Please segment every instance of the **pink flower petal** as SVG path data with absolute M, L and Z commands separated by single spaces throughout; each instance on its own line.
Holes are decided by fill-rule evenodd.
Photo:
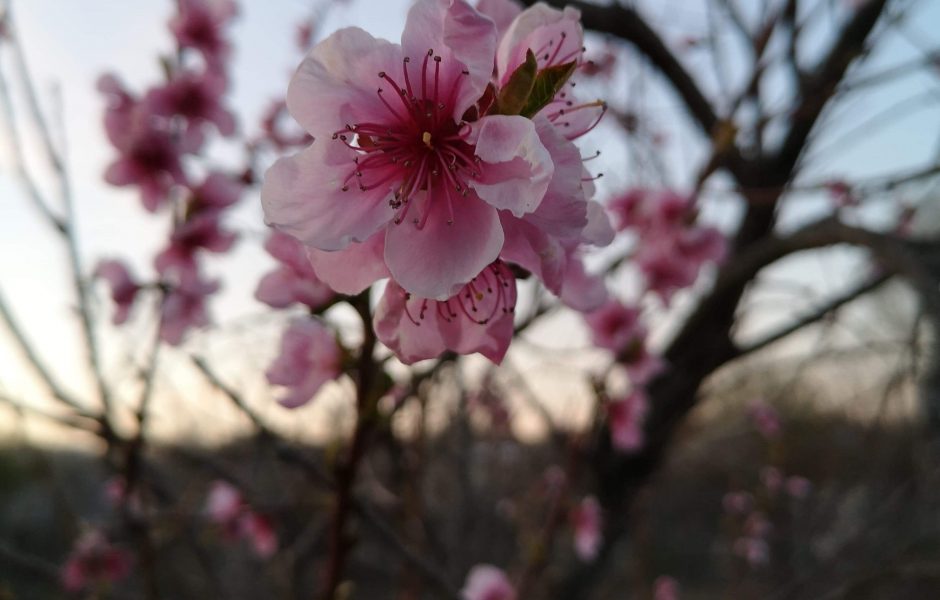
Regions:
M 511 211 L 517 218 L 532 212 L 539 207 L 551 182 L 555 167 L 550 154 L 541 141 L 532 121 L 520 116 L 493 115 L 483 118 L 475 124 L 473 134 L 476 144 L 476 155 L 483 161 L 481 177 L 470 182 L 481 198 L 496 208 Z
M 380 231 L 364 242 L 351 244 L 345 249 L 333 252 L 327 252 L 314 249 L 308 249 L 309 260 L 318 277 L 338 293 L 349 295 L 357 295 L 375 282 L 390 275 L 384 259 L 385 231 Z
M 432 198 L 429 206 L 415 206 L 414 211 L 427 210 L 429 214 L 423 230 L 408 221 L 388 226 L 385 249 L 385 259 L 393 278 L 406 290 L 420 297 L 444 300 L 450 297 L 497 258 L 504 242 L 504 236 L 497 211 L 471 194 L 453 201 L 453 224 L 447 224 L 451 217 L 446 203 Z M 425 194 L 416 198 L 414 202 L 429 201 Z
M 496 47 L 496 28 L 493 21 L 478 12 L 463 0 L 419 0 L 409 11 L 402 39 L 403 53 L 416 63 L 431 50 L 441 56 L 440 67 L 441 89 L 450 89 L 456 82 L 457 88 L 454 104 L 447 107 L 455 116 L 460 116 L 481 97 L 491 78 Z M 461 73 L 465 68 L 467 75 Z
M 261 196 L 266 222 L 295 237 L 306 245 L 329 251 L 343 249 L 351 243 L 364 241 L 392 219 L 394 212 L 387 202 L 388 190 L 376 189 L 369 192 L 351 191 L 343 192 L 348 165 L 351 161 L 351 151 L 339 144 L 326 142 L 315 142 L 312 146 L 298 154 L 280 159 L 268 170 L 263 184 Z

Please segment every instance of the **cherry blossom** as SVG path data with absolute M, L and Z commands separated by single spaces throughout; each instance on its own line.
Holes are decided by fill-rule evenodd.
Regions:
M 421 297 L 445 301 L 497 258 L 505 239 L 498 212 L 507 211 L 518 217 L 535 211 L 541 203 L 555 167 L 530 118 L 508 115 L 487 115 L 469 123 L 461 118 L 484 94 L 492 72 L 496 41 L 495 24 L 461 0 L 421 0 L 411 9 L 400 46 L 379 40 L 356 28 L 341 29 L 312 49 L 293 78 L 287 97 L 288 110 L 316 140 L 310 148 L 297 155 L 279 160 L 267 173 L 261 195 L 267 221 L 316 249 L 335 252 L 385 229 L 383 260 L 399 286 Z
M 169 272 L 186 273 L 191 277 L 197 276 L 196 254 L 199 250 L 221 253 L 227 252 L 232 246 L 237 235 L 221 228 L 220 217 L 218 211 L 204 211 L 181 223 L 172 230 L 168 245 L 155 259 L 155 268 L 162 274 Z
M 597 556 L 602 540 L 602 518 L 600 505 L 595 497 L 585 497 L 574 510 L 571 517 L 574 530 L 574 540 L 575 550 L 579 558 L 584 561 L 591 561 Z
M 653 587 L 653 600 L 679 600 L 680 596 L 678 583 L 674 578 L 667 576 L 660 576 L 655 581 Z
M 260 281 L 256 289 L 255 296 L 258 300 L 275 308 L 285 308 L 296 303 L 305 305 L 311 309 L 316 309 L 328 303 L 334 296 L 333 290 L 319 279 L 310 262 L 303 245 L 292 237 L 273 229 L 264 246 L 266 251 L 279 262 L 275 270 L 265 275 Z
M 323 384 L 339 376 L 341 372 L 341 352 L 333 333 L 316 319 L 300 318 L 291 321 L 281 340 L 280 354 L 266 371 L 267 380 L 272 384 L 286 387 L 288 391 L 277 400 L 280 404 L 288 408 L 296 408 L 302 406 L 311 400 Z
M 118 260 L 103 260 L 98 263 L 94 273 L 96 278 L 103 279 L 110 288 L 111 298 L 115 306 L 115 311 L 111 321 L 116 325 L 122 325 L 127 321 L 130 311 L 141 289 L 140 284 L 136 282 L 123 262 Z
M 213 124 L 222 135 L 227 137 L 235 134 L 236 122 L 232 113 L 221 104 L 227 85 L 225 78 L 220 73 L 209 71 L 202 72 L 182 71 L 174 74 L 173 78 L 163 86 L 151 89 L 144 98 L 144 103 L 152 114 L 167 117 L 180 116 L 186 119 L 188 128 L 194 131 L 196 135 L 202 135 L 201 126 L 207 123 Z
M 610 300 L 598 309 L 586 315 L 585 319 L 591 329 L 593 343 L 597 346 L 618 353 L 623 351 L 642 333 L 639 322 L 640 314 L 638 309 L 634 307 L 628 307 L 616 300 Z
M 640 449 L 645 441 L 643 426 L 648 409 L 648 400 L 643 392 L 637 390 L 622 399 L 610 402 L 607 407 L 610 431 L 612 442 L 616 449 L 626 452 L 632 452 Z
M 759 400 L 755 400 L 749 404 L 747 411 L 749 417 L 755 427 L 761 435 L 768 439 L 776 438 L 780 433 L 782 429 L 782 425 L 779 414 L 773 407 L 764 402 Z
M 211 67 L 218 68 L 229 55 L 231 50 L 230 45 L 222 30 L 237 13 L 237 6 L 234 0 L 178 0 L 179 11 L 170 20 L 169 27 L 180 47 L 194 49 L 200 52 Z
M 515 70 L 526 61 L 527 53 L 532 52 L 540 69 L 573 64 L 579 67 L 586 64 L 583 59 L 584 39 L 579 10 L 570 7 L 560 10 L 550 7 L 543 3 L 538 3 L 517 14 L 502 33 L 497 50 L 496 61 L 497 79 L 501 85 L 505 85 Z M 607 109 L 606 103 L 599 100 L 586 102 L 578 99 L 571 89 L 575 82 L 570 82 L 538 113 L 553 124 L 566 139 L 573 140 L 589 132 L 600 122 Z M 488 7 L 493 14 L 508 15 L 511 9 Z
M 211 484 L 206 500 L 204 511 L 207 519 L 221 528 L 226 537 L 233 539 L 247 539 L 258 557 L 267 558 L 273 555 L 278 547 L 278 540 L 272 524 L 268 518 L 252 510 L 245 501 L 241 492 L 234 485 L 218 479 Z
M 202 279 L 197 275 L 187 271 L 183 275 L 177 284 L 171 285 L 163 300 L 161 308 L 161 319 L 160 338 L 166 343 L 173 345 L 181 344 L 186 333 L 192 328 L 203 327 L 210 323 L 205 304 L 206 298 L 217 291 L 220 286 L 219 281 L 209 281 Z
M 499 568 L 489 565 L 477 565 L 471 569 L 461 593 L 462 600 L 516 600 L 516 593 L 504 572 Z
M 118 582 L 129 575 L 131 568 L 131 557 L 127 552 L 113 546 L 104 534 L 98 530 L 88 530 L 76 541 L 61 571 L 61 582 L 66 591 L 75 593 L 96 585 Z

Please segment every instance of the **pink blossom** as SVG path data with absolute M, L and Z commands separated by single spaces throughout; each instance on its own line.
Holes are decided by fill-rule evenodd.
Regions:
M 660 192 L 637 188 L 629 190 L 611 200 L 608 205 L 620 230 L 633 230 L 638 235 L 635 262 L 645 278 L 647 289 L 659 295 L 667 304 L 675 293 L 694 284 L 703 265 L 709 262 L 721 262 L 727 253 L 727 243 L 721 232 L 714 228 L 696 225 L 694 204 L 692 198 L 668 190 Z
M 565 303 L 577 310 L 590 310 L 597 307 L 601 300 L 592 282 L 583 289 L 577 291 L 578 285 L 588 283 L 576 252 L 581 243 L 604 247 L 613 240 L 614 233 L 605 210 L 598 203 L 587 199 L 593 191 L 581 179 L 583 168 L 580 152 L 576 146 L 564 138 L 548 120 L 537 116 L 535 122 L 540 139 L 554 162 L 554 173 L 542 201 L 536 210 L 519 218 L 504 211 L 499 216 L 505 235 L 505 242 L 501 252 L 502 259 L 519 265 L 538 277 L 547 289 L 560 296 Z M 600 289 L 600 296 L 606 296 L 606 290 Z M 572 285 L 567 284 L 573 278 Z
M 243 184 L 227 174 L 212 170 L 199 185 L 190 189 L 189 212 L 195 212 L 218 211 L 232 206 L 240 200 L 244 190 Z
M 227 252 L 232 246 L 237 236 L 232 232 L 226 231 L 221 228 L 219 211 L 203 211 L 176 226 L 170 236 L 169 245 L 155 259 L 155 266 L 158 272 L 164 275 L 171 272 L 195 274 L 197 269 L 195 260 L 196 252 L 200 250 L 218 253 Z
M 567 255 L 567 264 L 565 268 L 565 275 L 559 295 L 560 300 L 568 307 L 581 312 L 588 312 L 596 309 L 600 306 L 610 297 L 602 276 L 588 273 L 580 257 L 570 250 Z
M 501 209 L 519 218 L 538 209 L 555 167 L 531 120 L 520 116 L 489 115 L 468 123 L 460 117 L 482 97 L 492 73 L 496 42 L 495 24 L 461 0 L 421 0 L 410 10 L 401 46 L 378 40 L 356 27 L 340 30 L 313 48 L 297 71 L 288 90 L 287 103 L 291 113 L 317 141 L 301 154 L 279 160 L 268 172 L 261 194 L 267 222 L 324 252 L 342 250 L 354 242 L 364 242 L 382 229 L 386 232 L 382 257 L 396 283 L 416 296 L 443 301 L 451 297 L 498 257 L 505 238 L 498 214 Z
M 266 371 L 267 380 L 272 384 L 286 387 L 288 391 L 277 400 L 280 404 L 288 408 L 296 408 L 302 406 L 311 400 L 323 384 L 339 376 L 341 372 L 341 352 L 334 334 L 317 319 L 299 318 L 291 321 L 281 340 L 280 354 Z
M 219 66 L 224 59 L 228 58 L 231 49 L 222 29 L 237 13 L 237 4 L 232 0 L 178 0 L 179 12 L 170 20 L 169 27 L 181 48 L 191 48 L 201 52 L 208 64 L 213 67 Z
M 199 327 L 203 327 L 209 325 L 209 319 L 205 305 L 206 298 L 217 291 L 220 287 L 218 281 L 207 281 L 200 279 L 196 273 L 190 272 L 184 272 L 178 283 L 171 286 L 165 296 L 161 307 L 162 311 L 160 337 L 165 342 L 174 346 L 180 344 L 189 329 Z
M 844 208 L 858 205 L 859 200 L 852 187 L 845 180 L 833 180 L 826 183 L 825 187 L 828 192 L 833 203 L 838 208 Z
M 272 524 L 268 518 L 255 512 L 248 506 L 239 490 L 228 482 L 217 480 L 212 483 L 205 503 L 205 512 L 209 521 L 221 527 L 225 535 L 232 539 L 247 539 L 258 557 L 268 558 L 276 552 L 278 545 L 277 537 Z
M 583 67 L 583 30 L 580 23 L 580 11 L 570 7 L 560 10 L 539 3 L 519 13 L 502 33 L 497 50 L 496 63 L 497 81 L 504 86 L 515 70 L 525 61 L 528 51 L 533 51 L 540 69 L 573 63 Z M 570 91 L 575 82 L 569 82 L 539 114 L 553 124 L 566 139 L 572 140 L 585 134 L 596 126 L 606 112 L 607 106 L 601 101 L 583 102 Z
M 597 346 L 619 353 L 626 349 L 642 332 L 639 321 L 640 313 L 636 307 L 628 307 L 616 300 L 609 300 L 598 309 L 586 315 L 585 318 L 591 330 L 593 343 Z
M 225 78 L 220 74 L 212 71 L 197 72 L 183 71 L 174 74 L 173 78 L 163 86 L 151 89 L 143 99 L 151 114 L 167 117 L 181 116 L 186 119 L 188 128 L 200 134 L 203 123 L 212 123 L 223 136 L 230 137 L 235 133 L 236 123 L 235 118 L 231 112 L 223 106 L 222 101 L 227 85 Z
M 615 448 L 625 452 L 633 452 L 641 448 L 645 441 L 645 433 L 643 428 L 648 408 L 648 400 L 643 392 L 637 390 L 621 400 L 612 401 L 608 404 L 607 408 L 611 438 Z
M 234 485 L 222 480 L 216 480 L 211 483 L 209 492 L 206 499 L 205 512 L 208 519 L 215 524 L 223 525 L 234 521 L 242 511 L 245 505 L 241 492 Z
M 516 600 L 516 593 L 507 576 L 502 570 L 490 565 L 477 565 L 472 568 L 467 577 L 466 583 L 461 591 L 461 597 L 465 600 Z
M 770 556 L 770 552 L 768 544 L 764 539 L 749 537 L 743 537 L 736 540 L 734 544 L 734 553 L 741 557 L 753 568 L 768 563 Z
M 764 402 L 758 400 L 751 403 L 748 407 L 748 415 L 756 429 L 759 431 L 762 436 L 769 439 L 776 438 L 780 433 L 782 426 L 779 415 L 775 409 Z
M 516 285 L 514 276 L 505 264 L 496 261 L 485 269 L 454 296 L 443 301 L 421 298 L 408 293 L 394 280 L 390 281 L 375 312 L 374 327 L 379 340 L 388 347 L 406 364 L 437 356 L 447 350 L 463 354 L 478 352 L 497 364 L 501 362 L 508 348 L 513 332 L 513 319 L 516 300 Z
M 653 600 L 680 600 L 680 588 L 678 582 L 673 578 L 669 576 L 660 576 L 655 581 L 653 587 Z
M 784 477 L 781 471 L 775 467 L 771 466 L 766 466 L 760 469 L 760 477 L 761 481 L 765 487 L 770 493 L 774 494 L 780 491 L 784 484 Z
M 631 384 L 638 387 L 646 386 L 652 379 L 665 371 L 666 365 L 662 358 L 650 352 L 647 342 L 647 331 L 642 328 L 633 342 L 621 356 Z
M 591 561 L 597 556 L 602 540 L 602 517 L 600 505 L 595 497 L 585 497 L 572 512 L 571 518 L 574 531 L 574 541 L 576 554 L 582 561 Z
M 521 5 L 513 0 L 478 0 L 476 7 L 478 11 L 492 19 L 496 25 L 498 37 L 502 38 L 507 30 L 523 9 Z
M 111 321 L 116 325 L 122 325 L 127 321 L 130 311 L 141 288 L 140 284 L 136 282 L 123 262 L 118 260 L 104 260 L 98 263 L 94 273 L 96 278 L 102 279 L 109 285 L 112 300 L 115 305 L 115 312 Z
M 735 492 L 729 492 L 724 495 L 722 501 L 722 505 L 725 512 L 731 514 L 743 514 L 748 512 L 753 506 L 754 498 L 749 492 L 737 491 Z
M 278 547 L 278 540 L 271 521 L 266 517 L 253 512 L 247 512 L 241 516 L 238 522 L 241 536 L 249 541 L 256 555 L 262 558 L 268 558 L 274 555 Z
M 113 546 L 101 531 L 91 530 L 84 533 L 75 543 L 61 571 L 62 584 L 66 591 L 75 593 L 96 585 L 117 582 L 127 577 L 131 568 L 131 558 L 127 552 Z
M 316 309 L 328 303 L 334 296 L 333 290 L 318 278 L 302 244 L 292 237 L 273 229 L 265 245 L 266 251 L 279 262 L 277 268 L 263 277 L 259 283 L 255 293 L 258 300 L 275 308 L 285 308 L 295 303 L 303 304 L 312 309 Z
M 174 142 L 170 132 L 156 126 L 148 116 L 137 109 L 127 129 L 111 136 L 113 144 L 119 152 L 118 158 L 110 164 L 105 173 L 105 181 L 116 186 L 135 186 L 140 189 L 142 202 L 146 210 L 154 212 L 168 200 L 168 194 L 173 185 L 185 183 L 185 177 L 180 160 L 180 150 Z
M 807 497 L 812 489 L 812 483 L 804 477 L 798 476 L 791 476 L 786 479 L 785 486 L 788 494 L 793 498 L 800 499 Z
M 769 534 L 772 529 L 772 524 L 762 512 L 756 511 L 750 514 L 746 520 L 744 525 L 744 529 L 747 535 L 756 538 L 764 538 Z

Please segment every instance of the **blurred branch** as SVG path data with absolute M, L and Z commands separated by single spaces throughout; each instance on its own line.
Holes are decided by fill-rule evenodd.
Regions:
M 56 583 L 60 582 L 60 571 L 57 566 L 44 560 L 44 559 L 24 553 L 22 550 L 16 549 L 0 541 L 0 561 L 13 567 Z
M 739 358 L 762 349 L 798 331 L 823 319 L 842 307 L 877 289 L 893 277 L 889 274 L 882 274 L 868 279 L 839 295 L 789 324 L 778 329 L 755 341 L 737 347 L 735 358 Z
M 76 429 L 87 431 L 96 435 L 100 433 L 100 427 L 97 420 L 91 417 L 73 414 L 58 414 L 26 403 L 3 394 L 0 394 L 0 403 L 6 404 L 17 410 L 30 414 L 35 415 L 64 426 Z
M 4 299 L 0 291 L 0 318 L 13 338 L 24 357 L 48 389 L 53 397 L 74 410 L 81 416 L 99 421 L 100 417 L 92 413 L 85 408 L 80 401 L 64 390 L 56 381 L 52 374 L 45 366 L 37 354 L 26 339 L 25 335 L 18 325 Z
M 582 22 L 587 29 L 615 36 L 634 45 L 671 83 L 706 136 L 711 136 L 720 121 L 711 104 L 692 77 L 668 48 L 658 34 L 635 9 L 617 4 L 599 6 L 578 0 L 547 0 L 548 4 L 560 8 L 571 6 L 581 11 Z M 524 0 L 524 4 L 531 5 L 537 0 Z
M 102 424 L 107 430 L 111 429 L 112 406 L 110 392 L 104 377 L 98 353 L 97 340 L 87 290 L 83 280 L 83 269 L 77 236 L 73 197 L 64 152 L 60 154 L 52 139 L 51 131 L 43 114 L 32 78 L 13 21 L 12 12 L 8 5 L 6 14 L 7 40 L 13 51 L 14 64 L 27 101 L 26 105 L 51 167 L 59 184 L 64 210 L 63 218 L 54 217 L 46 204 L 40 209 L 64 240 L 66 248 L 72 282 L 78 303 L 78 310 L 87 356 L 103 410 Z M 17 136 L 12 139 L 13 152 L 19 165 L 20 177 L 35 205 L 42 200 L 35 181 L 26 168 L 23 156 L 22 140 Z M 11 131 L 16 131 L 16 116 L 9 102 L 3 102 L 6 116 L 10 123 Z M 0 96 L 5 95 L 6 81 L 0 81 Z M 106 436 L 110 439 L 110 431 L 105 431 Z
M 192 362 L 211 384 L 226 396 L 253 424 L 258 430 L 272 445 L 277 455 L 288 464 L 292 464 L 306 474 L 314 481 L 331 489 L 335 489 L 335 483 L 322 467 L 283 439 L 266 424 L 263 420 L 245 401 L 243 397 L 221 381 L 203 358 L 191 356 Z M 441 568 L 433 564 L 411 548 L 409 544 L 400 538 L 365 501 L 353 496 L 350 500 L 352 509 L 362 518 L 363 522 L 373 529 L 385 543 L 432 582 L 445 597 L 452 600 L 460 600 L 460 596 Z M 436 366 L 446 364 L 443 358 Z

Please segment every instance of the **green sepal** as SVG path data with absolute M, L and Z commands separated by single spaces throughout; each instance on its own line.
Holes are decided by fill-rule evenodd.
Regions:
M 535 79 L 529 96 L 522 110 L 518 113 L 527 118 L 531 118 L 552 101 L 574 72 L 577 66 L 576 61 L 548 67 L 539 71 Z
M 506 84 L 499 93 L 496 105 L 496 113 L 503 115 L 519 115 L 529 103 L 538 77 L 538 66 L 536 58 L 532 51 L 528 49 L 525 62 L 514 71 Z

